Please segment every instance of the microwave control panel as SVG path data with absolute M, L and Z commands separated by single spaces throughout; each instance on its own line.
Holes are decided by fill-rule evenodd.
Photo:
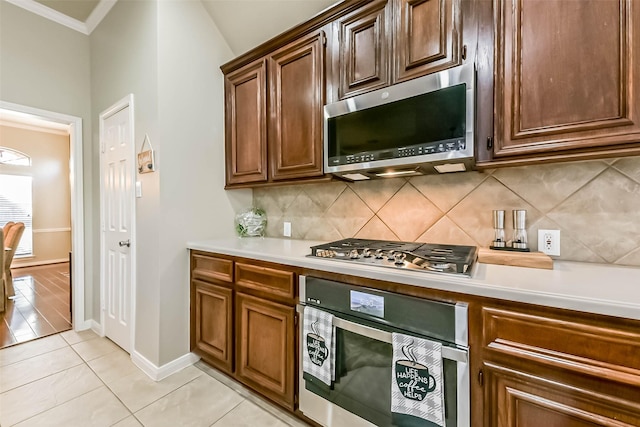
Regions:
M 355 154 L 353 155 L 334 156 L 329 159 L 330 166 L 337 166 L 347 164 L 363 163 L 372 161 L 393 159 L 400 158 L 426 155 L 439 153 L 465 150 L 467 146 L 465 138 L 456 139 L 432 143 L 422 144 L 385 150 L 374 151 Z

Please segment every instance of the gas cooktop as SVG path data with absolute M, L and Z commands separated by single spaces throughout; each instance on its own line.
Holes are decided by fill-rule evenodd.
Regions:
M 431 244 L 416 242 L 404 242 L 350 238 L 311 247 L 311 253 L 308 257 L 314 257 L 379 266 L 397 269 L 404 269 L 471 276 L 471 268 L 477 257 L 477 247 L 471 246 L 436 244 Z

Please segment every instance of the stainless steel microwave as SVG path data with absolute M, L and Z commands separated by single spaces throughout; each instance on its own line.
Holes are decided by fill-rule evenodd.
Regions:
M 324 171 L 352 181 L 401 176 L 409 176 L 470 170 L 474 166 L 475 74 L 474 64 L 470 63 L 326 105 L 324 109 Z

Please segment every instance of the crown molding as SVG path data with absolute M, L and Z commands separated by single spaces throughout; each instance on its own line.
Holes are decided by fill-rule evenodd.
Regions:
M 115 4 L 117 0 L 101 0 L 98 4 L 94 9 L 87 19 L 84 25 L 86 26 L 87 34 L 91 34 L 104 18 Z
M 117 0 L 101 0 L 89 16 L 86 22 L 82 22 L 68 16 L 46 6 L 33 0 L 6 0 L 7 2 L 33 13 L 86 35 L 90 35 L 92 31 L 96 28 L 115 4 Z

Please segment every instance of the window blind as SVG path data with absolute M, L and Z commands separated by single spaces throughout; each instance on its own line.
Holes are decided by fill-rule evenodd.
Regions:
M 32 177 L 15 175 L 0 174 L 0 226 L 4 226 L 9 221 L 25 223 L 25 229 L 15 254 L 17 256 L 25 256 L 33 254 L 32 234 Z

